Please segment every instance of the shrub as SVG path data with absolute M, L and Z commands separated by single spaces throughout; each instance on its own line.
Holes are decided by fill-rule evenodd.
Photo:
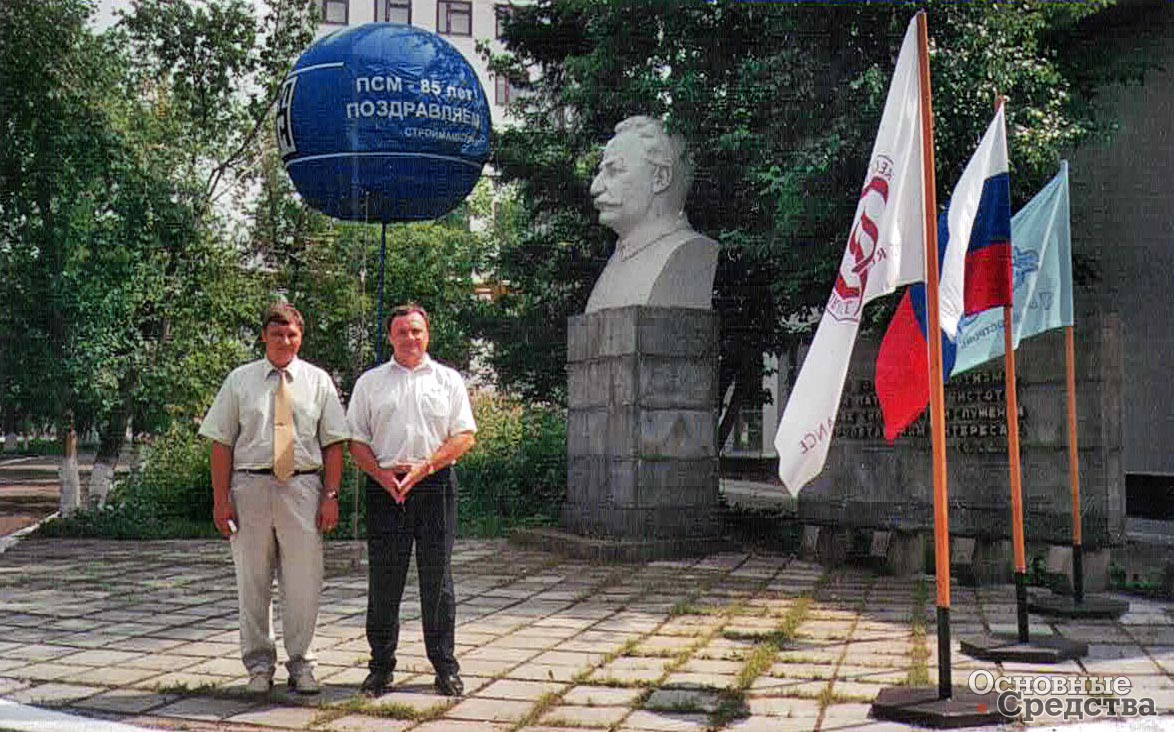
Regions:
M 566 488 L 566 411 L 550 405 L 528 405 L 510 397 L 484 392 L 474 395 L 474 411 L 478 426 L 477 446 L 459 463 L 459 536 L 488 537 L 503 535 L 511 527 L 554 523 Z M 70 517 L 44 524 L 40 533 L 50 536 L 95 536 L 125 539 L 193 538 L 217 536 L 212 520 L 213 497 L 210 474 L 210 442 L 198 436 L 195 425 L 182 423 L 147 445 L 142 465 L 115 486 L 105 507 L 80 510 Z M 347 455 L 340 501 L 339 527 L 328 538 L 353 539 L 351 528 L 357 492 L 359 513 L 358 538 L 365 536 L 364 477 Z
M 217 535 L 211 519 L 213 499 L 210 474 L 211 443 L 199 437 L 194 424 L 176 424 L 167 432 L 146 445 L 142 465 L 116 484 L 105 506 L 79 510 L 71 517 L 50 522 L 43 527 L 41 533 L 51 536 L 96 536 L 121 539 L 197 538 Z
M 553 523 L 566 490 L 566 414 L 564 409 L 544 404 L 525 404 L 514 398 L 482 391 L 474 397 L 474 411 L 478 426 L 477 445 L 459 464 L 460 536 L 500 536 L 510 527 Z

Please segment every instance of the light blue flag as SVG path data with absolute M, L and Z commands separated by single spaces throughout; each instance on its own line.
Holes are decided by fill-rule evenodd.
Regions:
M 1062 161 L 1059 173 L 1025 206 L 1012 219 L 1012 261 L 1014 282 L 1013 305 L 1014 348 L 1018 348 L 1021 340 L 1049 330 L 1073 325 L 1071 250 L 1067 161 Z M 971 369 L 1005 354 L 1004 315 L 1000 307 L 963 319 L 960 324 L 956 358 L 952 376 Z

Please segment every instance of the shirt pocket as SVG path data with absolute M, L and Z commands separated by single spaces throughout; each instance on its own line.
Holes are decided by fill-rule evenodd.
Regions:
M 446 418 L 449 413 L 449 407 L 447 395 L 442 389 L 433 389 L 423 393 L 421 397 L 421 402 L 422 410 L 425 416 L 431 419 L 439 419 Z
M 295 429 L 298 435 L 313 435 L 317 433 L 318 424 L 322 411 L 322 403 L 312 395 L 306 395 L 294 399 L 294 411 Z

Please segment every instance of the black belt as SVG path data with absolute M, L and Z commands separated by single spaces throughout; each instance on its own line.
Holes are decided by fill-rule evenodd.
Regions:
M 236 472 L 240 472 L 253 475 L 274 475 L 273 469 L 236 469 Z M 295 470 L 292 475 L 304 475 L 317 474 L 320 469 L 311 469 L 307 470 Z

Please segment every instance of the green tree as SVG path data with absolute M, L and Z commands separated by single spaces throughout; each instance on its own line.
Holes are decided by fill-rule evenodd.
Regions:
M 97 35 L 86 26 L 90 8 L 80 0 L 18 1 L 3 5 L 0 57 L 1 120 L 11 143 L 0 155 L 3 273 L 28 305 L 5 315 L 4 337 L 13 347 L 4 398 L 15 397 L 17 415 L 46 420 L 64 434 L 70 424 L 99 428 L 102 438 L 95 476 L 111 474 L 131 418 L 139 429 L 160 429 L 173 419 L 202 411 L 228 366 L 240 361 L 264 296 L 229 234 L 230 214 L 216 199 L 248 183 L 266 110 L 287 65 L 313 35 L 311 2 L 274 3 L 260 19 L 240 0 L 202 3 L 150 0 L 137 3 L 119 28 Z
M 71 428 L 80 390 L 69 370 L 71 322 L 82 309 L 77 288 L 77 242 L 89 237 L 111 196 L 110 183 L 117 173 L 121 144 L 109 120 L 121 103 L 116 91 L 121 82 L 114 49 L 86 29 L 89 7 L 79 0 L 17 1 L 0 5 L 0 126 L 6 141 L 0 149 L 0 244 L 6 290 L 14 297 L 3 315 L 3 392 L 6 421 L 33 423 L 57 429 L 64 436 Z
M 494 363 L 505 382 L 531 394 L 562 397 L 566 316 L 581 311 L 611 248 L 611 234 L 597 225 L 588 190 L 601 147 L 618 121 L 632 114 L 661 115 L 687 139 L 696 161 L 696 182 L 686 210 L 696 228 L 719 240 L 722 248 L 713 302 L 721 317 L 721 390 L 731 394 L 719 434 L 724 441 L 741 406 L 762 403 L 763 356 L 795 348 L 808 337 L 840 260 L 900 41 L 916 5 L 757 3 L 646 0 L 592 2 L 548 1 L 514 11 L 505 28 L 507 53 L 492 59 L 492 66 L 528 91 L 513 108 L 521 123 L 500 133 L 493 162 L 519 192 L 519 219 L 514 235 L 503 239 L 494 265 L 513 290 L 484 329 L 494 343 Z M 935 112 L 938 200 L 943 204 L 991 115 L 997 93 L 1007 95 L 1014 203 L 1023 203 L 1054 170 L 1060 152 L 1088 132 L 1060 63 L 1067 33 L 1105 10 L 1105 2 L 1070 5 L 1018 2 L 991 4 L 928 3 Z
M 256 6 L 245 0 L 209 0 L 197 4 L 181 0 L 135 0 L 130 11 L 123 14 L 119 24 L 131 52 L 127 55 L 165 127 L 166 140 L 160 140 L 158 153 L 167 153 L 175 181 L 182 181 L 197 215 L 206 215 L 227 193 L 240 191 L 240 184 L 248 181 L 264 154 L 263 138 L 272 134 L 270 111 L 285 75 L 297 57 L 312 40 L 318 16 L 315 0 L 266 0 Z

